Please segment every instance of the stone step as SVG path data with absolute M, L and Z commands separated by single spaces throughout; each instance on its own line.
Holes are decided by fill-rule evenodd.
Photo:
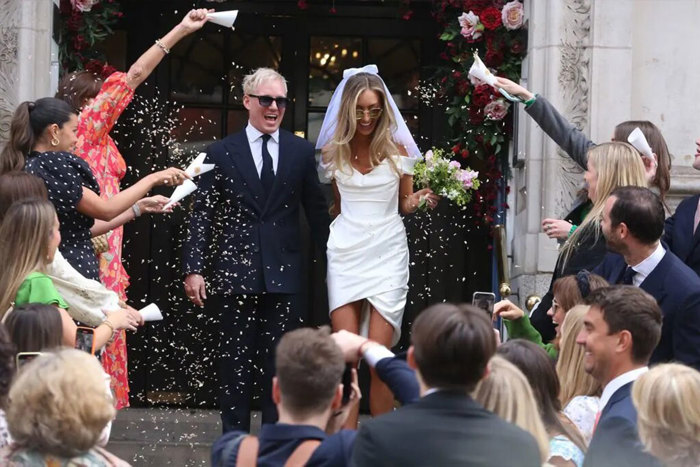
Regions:
M 166 466 L 201 467 L 210 466 L 211 443 L 177 443 L 163 442 L 155 444 L 147 444 L 137 441 L 110 441 L 106 449 L 118 457 L 128 462 L 134 467 Z

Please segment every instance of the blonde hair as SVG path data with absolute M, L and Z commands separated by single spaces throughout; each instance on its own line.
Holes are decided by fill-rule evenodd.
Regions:
M 561 406 L 565 407 L 574 397 L 583 395 L 588 396 L 599 396 L 602 390 L 601 384 L 585 371 L 583 361 L 585 349 L 576 343 L 577 336 L 583 327 L 583 320 L 590 307 L 586 305 L 576 305 L 568 311 L 562 324 L 559 355 L 556 365 L 556 372 L 561 384 L 559 395 Z
M 543 463 L 549 458 L 549 436 L 540 415 L 533 391 L 526 377 L 516 366 L 501 356 L 495 355 L 490 359 L 488 376 L 480 381 L 472 393 L 472 397 L 485 408 L 507 421 L 514 424 L 532 435 L 537 442 Z
M 387 156 L 400 154 L 400 149 L 392 138 L 392 130 L 396 128 L 396 119 L 402 117 L 394 115 L 385 93 L 384 82 L 376 75 L 368 73 L 359 73 L 348 78 L 342 93 L 337 119 L 336 129 L 331 139 L 323 149 L 323 158 L 326 163 L 330 163 L 339 170 L 352 170 L 350 142 L 353 138 L 357 129 L 356 108 L 359 97 L 366 90 L 373 91 L 379 98 L 383 111 L 377 120 L 375 129 L 370 144 L 370 163 L 373 168 L 381 163 L 386 157 L 399 177 L 401 173 L 393 159 Z
M 257 93 L 258 87 L 264 83 L 275 80 L 281 82 L 284 88 L 285 96 L 288 92 L 286 79 L 279 73 L 273 69 L 263 67 L 255 70 L 250 74 L 246 75 L 243 79 L 242 84 L 243 92 L 248 95 Z M 278 97 L 277 95 L 272 97 Z
M 650 453 L 661 460 L 664 465 L 676 467 L 700 466 L 700 372 L 687 366 L 675 363 L 656 365 L 636 380 L 632 388 L 632 400 L 638 412 L 638 427 L 640 439 Z
M 563 259 L 562 270 L 565 266 L 571 254 L 587 236 L 594 235 L 596 242 L 601 234 L 600 220 L 606 200 L 617 187 L 630 186 L 648 187 L 643 163 L 638 151 L 628 143 L 618 142 L 609 142 L 600 144 L 589 149 L 587 156 L 589 161 L 593 163 L 597 173 L 596 198 L 591 209 L 581 224 L 566 241 L 562 248 Z
M 98 360 L 88 353 L 74 349 L 65 349 L 39 356 L 22 369 L 10 390 L 7 417 L 8 427 L 14 441 L 21 448 L 58 456 L 72 457 L 89 450 L 95 446 L 103 429 L 116 413 L 106 384 L 105 375 Z
M 47 263 L 49 241 L 54 225 L 56 214 L 53 205 L 47 200 L 32 199 L 13 203 L 8 210 L 0 226 L 0 263 L 2 267 L 0 274 L 0 319 L 14 301 L 18 290 L 22 283 L 31 272 L 45 270 Z

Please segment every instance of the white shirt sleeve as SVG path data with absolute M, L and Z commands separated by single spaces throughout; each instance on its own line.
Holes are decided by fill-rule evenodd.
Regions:
M 377 363 L 381 360 L 385 358 L 392 358 L 396 355 L 388 349 L 382 345 L 374 345 L 369 347 L 363 351 L 363 357 L 370 367 L 375 367 Z

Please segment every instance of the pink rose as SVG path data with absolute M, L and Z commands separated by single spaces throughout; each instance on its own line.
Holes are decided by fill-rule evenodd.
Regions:
M 518 29 L 522 26 L 523 22 L 524 15 L 523 10 L 523 4 L 516 0 L 508 3 L 503 7 L 502 14 L 502 22 L 505 28 L 509 30 L 514 30 Z
M 487 104 L 484 108 L 484 113 L 488 119 L 493 120 L 501 120 L 507 115 L 508 109 L 510 104 L 503 99 L 495 99 Z
M 450 161 L 448 165 L 453 168 L 458 169 L 462 168 L 461 167 L 461 164 L 457 161 L 453 161 L 455 160 L 451 161 Z
M 82 12 L 89 12 L 93 6 L 99 2 L 99 0 L 70 0 L 72 5 L 73 9 Z
M 461 27 L 462 28 L 460 32 L 463 37 L 470 39 L 478 39 L 482 34 L 483 26 L 479 21 L 479 17 L 471 11 L 467 13 L 462 12 L 462 15 L 458 17 L 458 21 Z
M 465 188 L 473 188 L 473 180 L 478 177 L 478 172 L 469 170 L 461 170 L 458 175 L 458 178 Z

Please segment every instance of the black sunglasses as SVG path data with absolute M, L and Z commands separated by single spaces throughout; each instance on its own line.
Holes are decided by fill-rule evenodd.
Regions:
M 248 94 L 249 97 L 253 97 L 258 99 L 259 103 L 262 107 L 270 107 L 273 101 L 276 103 L 277 107 L 281 109 L 285 108 L 290 103 L 290 99 L 286 97 L 277 97 L 275 98 L 270 96 L 264 95 L 265 96 L 258 95 Z

